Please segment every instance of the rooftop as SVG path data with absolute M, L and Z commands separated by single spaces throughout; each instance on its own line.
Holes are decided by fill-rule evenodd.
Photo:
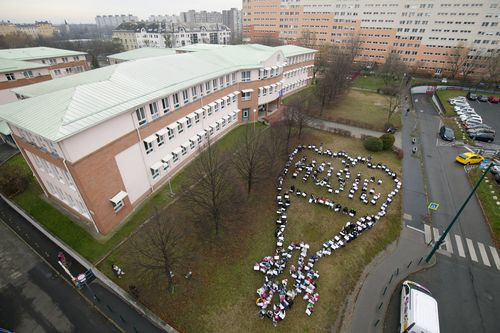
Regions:
M 17 93 L 30 98 L 0 106 L 0 117 L 17 126 L 42 136 L 52 141 L 59 141 L 125 112 L 132 110 L 151 101 L 185 89 L 197 83 L 209 80 L 236 71 L 244 69 L 261 68 L 264 62 L 276 53 L 281 51 L 271 47 L 262 47 L 258 45 L 239 45 L 222 48 L 216 48 L 211 51 L 197 52 L 145 58 L 122 63 L 40 83 L 12 89 Z
M 165 48 L 149 48 L 140 48 L 132 50 L 114 54 L 108 56 L 108 58 L 113 59 L 127 61 L 159 56 L 176 54 L 175 49 Z
M 281 50 L 284 54 L 286 58 L 287 57 L 299 55 L 309 53 L 311 52 L 311 49 L 299 46 L 293 45 L 283 45 L 281 46 L 277 46 L 276 48 Z
M 0 73 L 6 73 L 32 69 L 48 67 L 48 65 L 43 64 L 17 60 L 4 59 L 0 58 Z
M 28 48 L 6 49 L 0 50 L 0 59 L 21 60 L 31 60 L 48 58 L 70 56 L 83 55 L 87 54 L 84 52 L 67 50 L 47 47 L 32 47 Z

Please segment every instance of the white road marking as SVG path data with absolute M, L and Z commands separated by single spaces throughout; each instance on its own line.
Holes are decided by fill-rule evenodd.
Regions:
M 403 219 L 410 221 L 412 221 L 412 215 L 405 213 L 404 212 Z
M 451 253 L 453 253 L 453 249 L 451 240 L 449 234 L 449 232 L 445 237 L 444 241 L 446 246 L 446 250 Z
M 479 249 L 484 265 L 491 267 L 491 265 L 484 246 L 482 243 L 478 242 L 478 245 Z
M 438 241 L 440 236 L 439 234 L 439 230 L 436 228 L 432 228 L 433 232 L 434 242 L 437 242 Z
M 424 231 L 417 228 L 413 227 L 409 225 L 407 225 L 407 227 L 413 230 L 418 232 L 422 233 L 426 234 L 425 233 Z
M 458 252 L 461 257 L 465 258 L 465 252 L 463 246 L 462 241 L 460 237 L 461 236 L 455 235 L 456 245 L 457 243 L 457 248 Z
M 467 146 L 464 146 L 464 148 L 468 150 L 470 152 L 474 153 L 474 151 Z
M 425 242 L 427 244 L 429 244 L 431 242 L 432 238 L 431 231 L 431 227 L 429 225 L 425 224 L 424 225 Z
M 471 258 L 473 261 L 478 262 L 475 250 L 473 246 L 473 241 L 467 238 L 466 237 L 466 241 Z
M 495 247 L 489 246 L 490 250 L 492 254 L 493 259 L 498 270 L 500 270 L 500 259 L 498 255 L 497 251 Z

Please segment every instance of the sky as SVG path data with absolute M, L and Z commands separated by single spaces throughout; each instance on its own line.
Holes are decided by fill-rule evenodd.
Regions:
M 14 23 L 31 23 L 35 21 L 48 20 L 55 24 L 63 23 L 65 19 L 70 23 L 95 23 L 95 15 L 122 14 L 131 14 L 137 16 L 141 19 L 146 18 L 153 14 L 178 14 L 182 11 L 186 11 L 190 9 L 213 11 L 219 11 L 233 7 L 241 9 L 243 0 L 130 0 L 0 0 L 0 20 L 6 21 L 8 20 Z

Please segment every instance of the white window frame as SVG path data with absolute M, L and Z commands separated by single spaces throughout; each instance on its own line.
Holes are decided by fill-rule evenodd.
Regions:
M 211 91 L 211 81 L 207 81 L 206 83 L 205 81 L 205 89 L 207 96 Z
M 6 73 L 5 75 L 7 79 L 7 81 L 14 81 L 16 80 L 15 75 L 14 73 Z
M 160 171 L 161 170 L 157 169 L 150 168 L 150 172 L 151 172 L 152 179 L 157 179 L 160 175 Z
M 168 139 L 171 140 L 175 137 L 175 133 L 173 129 L 172 131 L 172 129 L 167 127 L 167 132 L 168 130 L 167 136 L 168 134 Z
M 252 96 L 251 97 L 252 92 L 250 91 L 246 92 L 242 92 L 241 97 L 242 95 L 241 99 L 242 101 L 246 101 L 251 100 Z
M 164 98 L 162 98 L 162 102 L 163 112 L 165 114 L 169 112 L 170 110 L 170 105 L 169 98 L 168 96 Z
M 28 71 L 24 71 L 23 74 L 25 78 L 33 78 L 34 76 L 32 71 L 30 70 L 26 70 Z
M 165 139 L 164 135 L 157 135 L 157 146 L 160 147 L 164 145 L 165 143 Z
M 179 97 L 178 93 L 174 93 L 173 95 L 172 93 L 173 105 L 174 103 L 174 108 L 179 108 L 180 106 Z
M 213 79 L 212 81 L 212 85 L 213 91 L 214 91 L 218 90 L 218 86 L 217 84 L 218 80 L 217 79 Z
M 153 142 L 149 142 L 143 141 L 146 154 L 150 154 L 154 150 L 153 146 Z
M 189 94 L 188 89 L 186 89 L 182 91 L 183 102 L 184 104 L 188 104 L 189 102 Z
M 139 107 L 141 108 L 136 109 L 135 114 L 136 112 L 136 116 L 138 123 L 138 125 L 141 126 L 145 125 L 147 122 L 147 120 L 145 112 L 143 107 Z M 141 117 L 138 116 L 140 115 Z
M 200 118 L 199 114 L 196 113 L 194 117 L 195 123 L 199 123 L 200 119 Z
M 178 123 L 177 126 L 177 131 L 179 134 L 183 132 L 184 130 L 183 125 L 182 123 Z
M 172 159 L 174 163 L 178 161 L 179 161 L 179 157 L 178 154 L 172 152 Z
M 198 97 L 197 86 L 193 86 L 191 89 L 192 97 L 193 100 L 196 100 Z
M 124 207 L 124 204 L 123 199 L 119 201 L 115 204 L 114 202 L 111 202 L 113 208 L 116 214 L 117 213 Z
M 159 114 L 158 108 L 156 102 L 154 102 L 149 104 L 150 113 L 152 120 L 158 119 L 160 115 Z
M 241 81 L 244 82 L 250 82 L 251 72 L 249 71 L 242 71 L 241 74 Z
M 187 117 L 186 124 L 187 128 L 191 128 L 192 126 L 192 119 L 189 117 Z

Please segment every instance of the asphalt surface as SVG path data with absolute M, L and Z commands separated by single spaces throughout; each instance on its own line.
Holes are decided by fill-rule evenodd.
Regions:
M 0 221 L 0 328 L 18 332 L 120 332 L 116 328 L 74 291 L 73 287 L 60 277 L 16 235 L 4 224 Z
M 500 311 L 500 269 L 496 265 L 495 259 L 492 253 L 496 250 L 493 244 L 488 227 L 476 198 L 472 197 L 457 222 L 451 230 L 449 240 L 437 254 L 437 264 L 430 269 L 411 275 L 409 278 L 421 283 L 432 291 L 438 301 L 441 332 L 500 332 L 500 323 L 497 318 Z M 423 95 L 414 96 L 416 115 L 418 122 L 416 137 L 419 151 L 423 158 L 426 189 L 428 194 L 428 201 L 440 204 L 436 212 L 432 212 L 432 225 L 427 221 L 413 218 L 407 223 L 417 229 L 421 230 L 420 237 L 425 241 L 424 235 L 427 227 L 429 236 L 435 232 L 441 234 L 450 222 L 472 189 L 463 166 L 457 164 L 453 161 L 457 154 L 466 151 L 463 147 L 455 147 L 438 139 L 440 119 L 432 104 L 429 96 Z M 396 331 L 399 318 L 399 289 L 393 294 L 385 322 L 385 331 L 390 332 Z M 405 212 L 413 206 L 406 206 L 408 198 L 404 197 Z M 405 163 L 405 176 L 411 171 Z M 405 188 L 410 185 L 405 182 Z M 427 223 L 426 228 L 422 222 Z
M 487 124 L 495 129 L 498 135 L 495 136 L 494 144 L 500 144 L 500 104 L 493 104 L 489 102 L 468 101 L 471 107 L 475 109 L 476 113 L 480 115 L 483 119 L 483 123 Z
M 123 300 L 111 290 L 98 280 L 94 279 L 88 281 L 88 286 L 83 287 L 79 295 L 74 287 L 69 287 L 62 296 L 70 298 L 74 294 L 84 301 L 82 296 L 86 298 L 89 303 L 88 308 L 95 307 L 102 315 L 110 320 L 123 331 L 136 333 L 139 332 L 164 332 Z M 64 280 L 71 281 L 71 279 L 57 262 L 57 255 L 61 249 L 8 205 L 4 200 L 0 198 L 0 223 L 5 223 L 13 230 L 55 269 Z M 66 258 L 69 263 L 69 270 L 73 276 L 83 273 L 87 270 L 82 266 L 73 258 L 66 254 Z M 84 330 L 87 332 L 106 332 L 106 328 L 94 330 Z M 70 307 L 74 305 L 71 301 L 66 306 Z

